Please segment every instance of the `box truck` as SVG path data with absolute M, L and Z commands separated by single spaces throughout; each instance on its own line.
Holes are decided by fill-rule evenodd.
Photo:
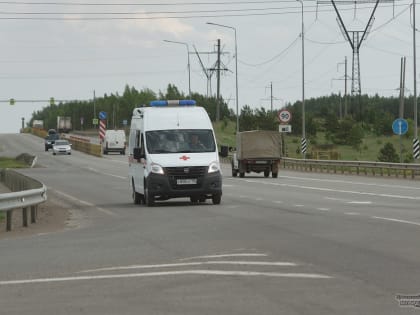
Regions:
M 132 197 L 135 204 L 143 203 L 152 207 L 156 201 L 165 200 L 172 198 L 187 197 L 193 203 L 204 202 L 210 198 L 213 204 L 220 204 L 222 193 L 222 175 L 219 160 L 216 139 L 210 119 L 204 108 L 197 106 L 194 100 L 181 100 L 179 101 L 152 101 L 149 106 L 135 108 L 132 116 L 129 139 L 129 179 L 132 192 Z
M 57 132 L 60 133 L 67 133 L 72 130 L 72 128 L 71 117 L 67 116 L 57 116 Z
M 232 165 L 232 176 L 236 177 L 239 172 L 240 177 L 244 177 L 245 173 L 255 172 L 258 173 L 263 172 L 265 177 L 269 176 L 271 172 L 273 178 L 278 177 L 278 172 L 282 149 L 282 143 L 281 134 L 277 131 L 254 130 L 254 131 L 237 132 L 236 141 L 237 152 L 233 154 Z

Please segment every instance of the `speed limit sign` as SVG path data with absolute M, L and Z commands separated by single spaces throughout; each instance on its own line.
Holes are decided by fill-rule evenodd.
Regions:
M 278 118 L 281 123 L 288 123 L 291 119 L 291 113 L 287 110 L 280 110 L 278 113 Z

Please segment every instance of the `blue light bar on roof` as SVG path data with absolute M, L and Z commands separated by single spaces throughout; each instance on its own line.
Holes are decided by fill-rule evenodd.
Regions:
M 194 100 L 156 100 L 150 102 L 150 106 L 155 107 L 176 106 L 192 106 L 196 105 L 196 101 Z

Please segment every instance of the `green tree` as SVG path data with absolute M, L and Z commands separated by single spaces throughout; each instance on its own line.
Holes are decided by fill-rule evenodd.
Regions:
M 378 160 L 382 162 L 395 162 L 395 163 L 399 162 L 399 157 L 392 143 L 388 142 L 380 149 L 380 151 L 378 156 Z

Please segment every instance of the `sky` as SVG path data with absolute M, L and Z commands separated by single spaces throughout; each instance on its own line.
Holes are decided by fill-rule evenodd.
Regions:
M 347 92 L 351 94 L 352 48 L 343 35 L 337 22 L 337 15 L 331 1 L 309 1 L 283 0 L 279 1 L 167 0 L 77 0 L 0 1 L 0 133 L 17 133 L 22 125 L 22 118 L 29 122 L 33 112 L 46 107 L 51 97 L 58 101 L 75 100 L 88 100 L 108 94 L 122 93 L 126 85 L 141 90 L 147 88 L 156 92 L 165 91 L 168 84 L 174 84 L 187 96 L 189 88 L 201 94 L 216 93 L 216 73 L 208 82 L 209 69 L 215 67 L 217 56 L 217 39 L 221 42 L 221 63 L 226 70 L 221 74 L 220 93 L 236 113 L 236 86 L 238 90 L 238 109 L 248 104 L 252 108 L 280 109 L 289 103 L 315 97 L 344 93 L 346 80 L 345 63 L 347 58 Z M 399 97 L 401 57 L 406 57 L 405 96 L 412 95 L 414 90 L 414 65 L 412 0 L 380 1 L 374 14 L 375 18 L 367 37 L 362 42 L 359 49 L 361 88 L 361 94 Z M 365 30 L 376 3 L 368 1 L 355 5 L 343 0 L 334 0 L 348 34 Z M 420 22 L 420 9 L 416 9 L 416 20 Z M 237 72 L 235 60 L 235 31 L 236 35 Z M 304 27 L 304 40 L 302 45 L 302 20 Z M 15 105 L 8 105 L 11 98 L 16 100 Z M 188 71 L 188 56 L 190 60 L 190 71 Z M 197 53 L 203 61 L 201 66 Z M 211 25 L 207 22 L 225 26 Z M 302 64 L 302 47 L 304 51 Z

